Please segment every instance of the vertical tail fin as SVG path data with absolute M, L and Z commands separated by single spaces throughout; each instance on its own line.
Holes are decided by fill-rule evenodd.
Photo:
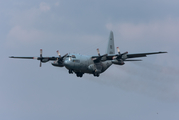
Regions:
M 115 49 L 114 43 L 114 39 L 113 32 L 111 30 L 108 43 L 107 48 L 107 49 L 106 53 L 109 54 L 115 54 L 115 50 L 114 47 Z

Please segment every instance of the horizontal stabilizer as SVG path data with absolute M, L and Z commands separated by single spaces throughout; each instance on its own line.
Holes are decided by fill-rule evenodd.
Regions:
M 126 61 L 143 61 L 140 59 L 134 59 L 132 60 L 123 60 Z

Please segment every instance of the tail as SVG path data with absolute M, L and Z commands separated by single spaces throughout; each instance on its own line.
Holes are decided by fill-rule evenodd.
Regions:
M 107 48 L 107 49 L 106 53 L 109 54 L 115 54 L 115 50 L 114 47 L 115 49 L 114 43 L 114 39 L 113 32 L 111 30 L 108 43 Z

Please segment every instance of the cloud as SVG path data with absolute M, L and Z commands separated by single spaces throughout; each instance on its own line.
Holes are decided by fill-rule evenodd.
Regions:
M 44 41 L 47 37 L 48 39 L 48 35 L 50 35 L 50 33 L 48 34 L 44 25 L 44 24 L 46 25 L 43 20 L 47 17 L 50 18 L 49 15 L 51 15 L 45 12 L 50 10 L 50 6 L 46 3 L 45 2 L 41 2 L 39 5 L 39 8 L 32 7 L 29 9 L 22 11 L 14 11 L 12 15 L 11 23 L 11 27 L 8 32 L 6 38 L 6 45 L 19 45 L 19 43 L 27 44 L 32 43 L 37 43 L 40 41 Z
M 41 2 L 39 8 L 41 11 L 49 11 L 50 10 L 50 6 L 46 3 L 45 2 Z
M 59 2 L 57 2 L 56 1 L 55 6 L 59 6 Z
M 134 40 L 148 38 L 159 39 L 163 41 L 170 41 L 177 42 L 179 37 L 179 35 L 177 31 L 179 31 L 179 23 L 178 18 L 176 19 L 172 19 L 171 18 L 164 20 L 152 21 L 148 23 L 141 23 L 137 24 L 131 23 L 108 23 L 106 24 L 106 28 L 110 30 L 113 30 L 122 36 L 122 38 L 124 38 L 130 40 Z
M 35 29 L 31 29 L 27 30 L 29 29 L 24 29 L 23 27 L 19 26 L 14 26 L 9 32 L 9 34 L 7 36 L 7 44 L 11 45 L 13 44 L 15 45 L 16 43 L 16 45 L 20 43 L 23 43 L 28 44 L 35 41 L 35 42 L 39 42 L 37 41 L 40 40 L 44 39 L 44 37 L 45 33 L 41 31 Z

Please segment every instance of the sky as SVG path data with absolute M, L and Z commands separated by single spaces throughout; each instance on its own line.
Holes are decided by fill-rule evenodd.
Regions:
M 0 0 L 0 52 L 1 56 L 0 63 L 0 119 L 5 120 L 55 120 L 59 119 L 68 120 L 83 120 L 100 119 L 107 120 L 111 119 L 116 120 L 129 120 L 133 119 L 140 120 L 178 120 L 179 116 L 179 66 L 178 62 L 179 58 L 178 54 L 179 36 L 178 32 L 179 30 L 179 1 L 175 0 L 152 0 L 148 1 L 138 0 L 109 0 L 104 1 L 100 0 L 74 0 L 53 0 L 49 1 L 45 0 L 5 0 L 7 1 Z M 96 48 L 100 49 L 101 54 L 105 54 L 110 31 L 114 32 L 115 47 L 119 47 L 121 52 L 137 53 L 161 51 L 167 51 L 167 54 L 156 55 L 152 55 L 142 59 L 142 62 L 127 62 L 122 66 L 112 65 L 106 72 L 101 74 L 99 78 L 86 74 L 82 78 L 78 78 L 75 74 L 68 74 L 68 70 L 64 68 L 53 67 L 50 63 L 46 63 L 39 67 L 39 61 L 35 60 L 28 60 L 10 59 L 9 56 L 33 56 L 38 57 L 40 54 L 40 49 L 43 49 L 43 56 L 57 56 L 57 49 L 63 55 L 67 53 L 78 53 L 88 55 L 97 55 Z

